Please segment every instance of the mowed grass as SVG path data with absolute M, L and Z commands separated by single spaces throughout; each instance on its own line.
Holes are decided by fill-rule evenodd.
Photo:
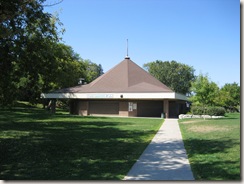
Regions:
M 240 180 L 240 114 L 237 113 L 233 114 L 228 114 L 225 118 L 221 119 L 188 119 L 180 120 L 180 126 L 185 146 L 193 173 L 196 180 Z
M 23 106 L 9 110 L 0 109 L 0 179 L 3 180 L 82 180 L 121 180 L 127 173 L 154 136 L 162 124 L 163 119 L 129 118 L 84 117 L 78 116 L 73 116 L 59 110 L 55 116 L 40 108 L 34 108 Z

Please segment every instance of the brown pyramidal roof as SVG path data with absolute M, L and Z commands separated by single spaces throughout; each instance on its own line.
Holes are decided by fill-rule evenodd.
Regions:
M 172 90 L 155 78 L 132 61 L 127 56 L 123 61 L 118 64 L 107 72 L 96 79 L 92 82 L 86 85 L 81 85 L 74 87 L 58 90 L 54 92 L 58 93 L 94 93 L 129 92 L 137 92 L 141 93 L 146 92 L 173 92 Z

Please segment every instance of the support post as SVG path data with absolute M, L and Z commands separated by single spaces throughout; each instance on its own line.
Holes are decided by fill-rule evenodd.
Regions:
M 169 118 L 169 101 L 168 100 L 164 100 L 164 108 L 165 118 Z
M 54 114 L 56 113 L 56 99 L 52 99 L 51 102 L 51 113 Z

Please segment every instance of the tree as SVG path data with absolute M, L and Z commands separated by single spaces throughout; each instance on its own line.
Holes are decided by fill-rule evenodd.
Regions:
M 86 74 L 86 67 L 84 63 L 78 54 L 73 51 L 72 47 L 60 43 L 56 46 L 58 47 L 55 54 L 56 59 L 57 67 L 55 71 L 53 71 L 55 75 L 53 76 L 54 78 L 53 82 L 55 82 L 57 86 L 56 85 L 56 89 L 65 88 L 77 85 L 80 78 L 84 77 Z
M 17 94 L 18 100 L 25 100 L 34 103 L 38 102 L 41 93 L 44 86 L 46 82 L 45 83 L 46 76 L 50 76 L 50 80 L 54 77 L 49 75 L 54 73 L 51 70 L 55 69 L 56 64 L 54 52 L 54 46 L 57 42 L 51 42 L 46 38 L 42 38 L 40 39 L 34 35 L 28 39 L 28 41 L 22 49 L 22 53 L 21 58 L 18 62 L 15 63 L 15 75 L 18 76 L 19 80 L 16 80 L 17 88 L 16 90 Z
M 201 75 L 197 76 L 194 82 L 192 82 L 191 86 L 192 95 L 190 99 L 195 105 L 200 105 L 204 107 L 209 106 L 213 106 L 217 104 L 217 100 L 219 89 L 216 83 L 212 82 L 207 75 L 199 74 Z
M 42 62 L 33 62 L 34 56 L 30 56 L 26 58 L 26 61 L 23 66 L 18 64 L 18 71 L 21 71 L 21 75 L 20 81 L 18 84 L 18 99 L 26 101 L 33 103 L 39 102 L 41 92 L 49 92 L 55 90 L 74 86 L 78 85 L 79 78 L 84 78 L 86 82 L 90 82 L 90 80 L 93 80 L 99 76 L 102 70 L 102 66 L 94 63 L 89 60 L 83 60 L 78 54 L 73 51 L 72 47 L 69 46 L 62 43 L 57 43 L 53 42 L 48 44 L 43 44 L 43 48 L 46 50 L 50 50 L 51 52 L 42 53 L 42 50 L 34 51 L 33 48 L 31 53 L 42 58 Z
M 78 84 L 79 78 L 86 76 L 86 68 L 85 64 L 78 54 L 73 51 L 72 47 L 69 46 L 62 43 L 51 43 L 42 46 L 49 50 L 52 52 L 42 53 L 41 54 L 41 50 L 35 52 L 31 51 L 36 55 L 40 55 L 42 62 L 33 62 L 32 60 L 28 60 L 29 58 L 33 59 L 33 56 L 26 58 L 26 62 L 24 66 L 19 65 L 19 70 L 22 74 L 20 80 L 18 84 L 18 99 L 28 101 L 32 103 L 38 102 L 41 93 L 68 87 L 74 86 Z M 41 65 L 37 64 L 40 63 Z
M 179 63 L 175 61 L 163 61 L 157 60 L 155 61 L 144 64 L 144 68 L 153 76 L 169 87 L 174 91 L 179 93 L 186 94 L 190 93 L 191 82 L 193 81 L 195 77 L 194 72 L 194 68 L 189 66 L 185 64 Z
M 101 64 L 97 65 L 97 64 L 92 62 L 89 60 L 83 60 L 83 62 L 85 66 L 86 73 L 85 78 L 86 82 L 90 83 L 91 82 L 103 74 L 103 70 Z
M 59 21 L 58 14 L 55 17 L 48 13 L 43 13 L 43 4 L 46 0 L 8 0 L 10 1 L 0 0 L 0 6 L 1 10 L 0 19 L 0 79 L 0 106 L 10 106 L 17 100 L 25 100 L 34 103 L 39 102 L 41 93 L 77 85 L 80 78 L 85 78 L 87 82 L 92 81 L 103 73 L 101 65 L 97 65 L 88 60 L 84 61 L 78 54 L 73 51 L 72 47 L 71 47 L 59 42 L 61 41 L 60 33 L 65 32 L 62 27 L 60 32 L 56 25 L 60 26 L 63 24 Z
M 0 1 L 1 12 L 0 17 L 0 79 L 0 105 L 4 106 L 13 104 L 13 103 L 18 95 L 18 88 L 30 81 L 31 81 L 32 93 L 38 88 L 40 77 L 39 72 L 35 70 L 42 67 L 41 66 L 45 65 L 43 57 L 50 54 L 48 48 L 48 43 L 57 42 L 58 38 L 56 26 L 51 21 L 52 16 L 48 13 L 44 13 L 42 3 L 46 0 L 7 0 L 9 1 L 1 0 Z
M 219 101 L 218 99 L 219 105 L 220 105 L 226 109 L 232 112 L 237 111 L 239 110 L 240 104 L 240 86 L 236 83 L 235 82 L 231 84 L 229 83 L 225 84 L 220 90 L 219 95 Z

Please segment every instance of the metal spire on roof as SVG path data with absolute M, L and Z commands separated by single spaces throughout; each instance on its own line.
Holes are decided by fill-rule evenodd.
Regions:
M 127 54 L 125 58 L 126 59 L 130 59 L 130 57 L 128 55 L 128 38 L 127 41 L 127 45 L 126 46 L 127 50 Z

